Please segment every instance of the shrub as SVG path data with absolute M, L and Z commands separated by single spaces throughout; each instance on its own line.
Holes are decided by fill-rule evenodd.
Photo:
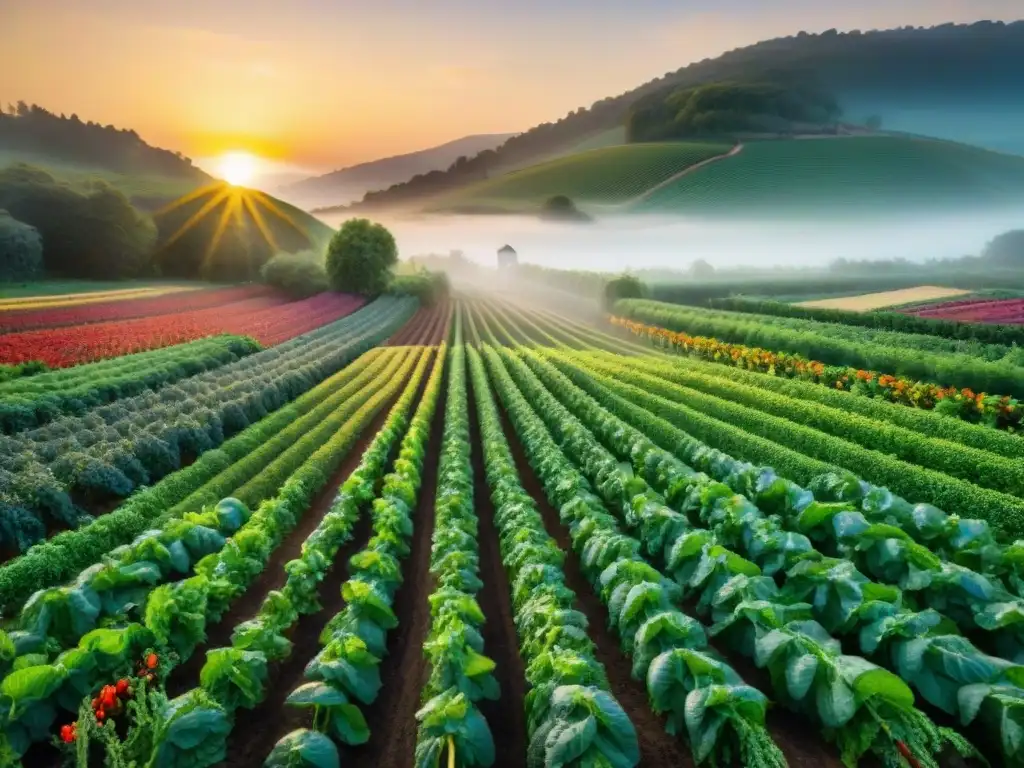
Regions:
M 17 219 L 35 228 L 42 237 L 44 266 L 47 272 L 64 276 L 107 279 L 137 276 L 149 271 L 157 230 L 151 219 L 135 209 L 121 192 L 101 181 L 90 182 L 88 189 L 81 193 L 44 171 L 22 163 L 0 170 L 0 206 Z
M 447 274 L 443 272 L 432 272 L 424 270 L 415 273 L 393 276 L 388 289 L 388 293 L 411 295 L 417 297 L 423 305 L 429 306 L 446 297 L 450 288 Z
M 42 240 L 37 230 L 31 226 L 15 219 L 6 211 L 0 209 L 0 280 L 7 281 L 29 280 L 41 276 L 43 269 L 43 253 Z
M 278 253 L 261 268 L 261 276 L 264 282 L 276 287 L 296 298 L 304 298 L 328 290 L 329 284 L 323 255 L 314 251 L 304 251 L 297 253 Z
M 636 276 L 629 274 L 624 274 L 611 280 L 605 285 L 604 294 L 605 307 L 610 309 L 619 299 L 634 298 L 643 298 L 647 295 L 645 285 Z
M 334 290 L 371 296 L 378 295 L 387 289 L 391 276 L 390 270 L 398 261 L 397 245 L 391 233 L 384 227 L 367 219 L 353 219 L 346 222 L 330 241 L 327 254 L 327 273 L 330 284 Z

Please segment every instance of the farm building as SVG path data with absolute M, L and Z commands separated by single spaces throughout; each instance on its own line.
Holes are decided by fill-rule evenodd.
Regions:
M 498 259 L 498 265 L 499 269 L 503 269 L 514 268 L 517 264 L 517 253 L 511 246 L 507 244 L 497 251 Z

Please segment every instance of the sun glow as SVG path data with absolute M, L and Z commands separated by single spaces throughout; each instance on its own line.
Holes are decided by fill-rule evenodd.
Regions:
M 257 168 L 257 159 L 249 153 L 240 151 L 232 151 L 224 154 L 217 162 L 217 171 L 224 180 L 235 186 L 247 184 L 252 181 L 255 176 Z

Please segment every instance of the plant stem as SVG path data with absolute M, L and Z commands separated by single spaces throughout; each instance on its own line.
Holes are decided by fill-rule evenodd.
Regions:
M 455 768 L 455 747 L 453 737 L 449 734 L 447 738 L 448 746 L 448 768 Z

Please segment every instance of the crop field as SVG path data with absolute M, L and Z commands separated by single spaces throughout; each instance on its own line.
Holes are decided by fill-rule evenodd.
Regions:
M 83 304 L 159 296 L 172 293 L 189 292 L 197 290 L 194 285 L 186 284 L 148 285 L 143 284 L 130 288 L 116 288 L 124 282 L 110 282 L 110 288 L 105 288 L 103 283 L 95 283 L 91 281 L 71 281 L 67 283 L 53 282 L 30 282 L 0 289 L 0 312 L 51 307 L 68 306 Z
M 1007 324 L 1017 325 L 1024 324 L 1024 299 L 994 299 L 977 298 L 957 301 L 944 302 L 931 305 L 917 306 L 907 311 L 914 316 L 970 323 Z
M 252 337 L 262 345 L 274 345 L 313 330 L 353 312 L 364 303 L 359 297 L 325 293 L 298 302 L 263 288 L 242 288 L 196 291 L 181 295 L 71 306 L 0 314 L 0 330 L 12 330 L 0 335 L 0 364 L 15 365 L 29 361 L 41 361 L 51 368 L 61 368 L 169 346 L 218 334 L 232 334 Z
M 971 291 L 960 289 L 935 286 L 916 286 L 918 287 L 890 291 L 800 302 L 796 305 L 804 307 L 860 311 L 866 311 L 918 302 L 924 302 L 969 294 Z
M 1024 765 L 1024 561 L 1015 540 L 1024 537 L 1024 442 L 1006 429 L 758 368 L 754 357 L 694 353 L 625 313 L 688 324 L 692 308 L 620 302 L 616 324 L 592 325 L 530 303 L 472 295 L 420 306 L 415 299 L 387 296 L 267 350 L 243 337 L 222 335 L 0 383 L 0 699 L 0 764 L 27 767 L 125 765 L 195 768 L 211 766 L 617 768 L 688 766 L 938 768 L 944 766 Z M 780 333 L 796 318 L 772 317 Z
M 883 211 L 895 205 L 902 212 L 912 206 L 999 205 L 1010 194 L 1019 195 L 1024 189 L 1024 159 L 950 142 L 881 136 L 747 142 L 740 154 L 693 171 L 638 202 L 633 209 L 639 212 L 684 212 L 707 215 L 744 213 L 751 215 L 773 216 L 781 212 L 808 212 L 827 207 L 839 214 L 856 215 L 867 210 Z
M 177 290 L 173 289 L 107 293 L 101 292 L 90 298 L 80 297 L 34 298 L 27 301 L 17 300 L 8 303 L 0 302 L 0 332 L 13 332 L 38 328 L 50 328 L 176 313 L 229 305 L 234 302 L 273 296 L 273 290 L 266 286 L 253 285 L 216 289 Z
M 553 195 L 566 195 L 575 201 L 608 204 L 624 203 L 697 163 L 729 152 L 730 145 L 709 143 L 665 142 L 659 143 L 625 145 L 591 149 L 538 164 L 479 183 L 432 201 L 431 208 L 452 208 L 468 205 L 520 206 L 529 205 L 538 206 Z

